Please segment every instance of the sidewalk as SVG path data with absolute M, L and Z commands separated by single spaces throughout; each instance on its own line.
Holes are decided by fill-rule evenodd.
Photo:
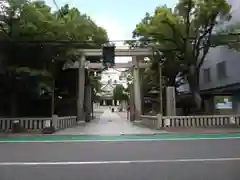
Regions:
M 123 115 L 123 114 L 119 115 L 118 113 L 112 113 L 109 109 L 105 109 L 104 113 L 101 115 L 99 119 L 92 120 L 90 123 L 86 123 L 81 124 L 76 127 L 72 128 L 70 128 L 57 132 L 56 135 L 123 135 L 130 134 L 128 135 L 135 134 L 145 134 L 149 135 L 158 133 L 162 133 L 165 131 L 154 130 L 144 127 L 140 127 L 133 124 L 129 121 L 124 118 L 119 117 Z

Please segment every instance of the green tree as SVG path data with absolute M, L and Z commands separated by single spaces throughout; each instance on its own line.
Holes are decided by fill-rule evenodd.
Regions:
M 232 24 L 224 26 L 224 27 L 218 30 L 214 37 L 215 44 L 218 45 L 228 46 L 231 49 L 233 49 L 237 51 L 240 51 L 240 23 L 238 22 L 233 24 Z
M 81 48 L 93 48 L 100 47 L 100 45 L 108 40 L 107 34 L 105 30 L 94 23 L 88 15 L 79 12 L 77 8 L 71 8 L 67 5 L 63 6 L 57 12 L 52 12 L 50 7 L 46 5 L 43 1 L 7 0 L 1 5 L 1 17 L 0 30 L 1 48 L 1 53 L 4 58 L 1 63 L 4 67 L 1 72 L 4 82 L 11 82 L 9 86 L 12 91 L 7 90 L 4 86 L 1 86 L 3 93 L 12 92 L 15 96 L 19 96 L 20 88 L 17 84 L 28 84 L 29 78 L 25 78 L 26 73 L 28 77 L 36 76 L 34 86 L 28 88 L 35 88 L 39 89 L 39 86 L 44 86 L 46 90 L 51 92 L 54 87 L 51 79 L 57 79 L 63 70 L 64 64 L 71 62 L 78 61 L 81 55 Z M 74 44 L 63 42 L 72 41 L 82 41 L 83 43 Z M 22 83 L 14 83 L 16 79 L 21 80 Z M 89 40 L 93 40 L 86 43 Z M 8 81 L 12 79 L 14 81 Z
M 100 80 L 101 80 L 101 75 L 98 71 L 95 76 L 94 73 L 91 73 L 90 78 L 90 82 L 93 89 L 93 101 L 95 101 L 95 102 L 100 100 L 100 94 L 102 91 L 102 84 Z
M 170 68 L 173 74 L 183 73 L 187 79 L 197 107 L 200 109 L 202 104 L 202 99 L 200 95 L 199 82 L 199 77 L 200 69 L 211 46 L 211 38 L 215 27 L 224 21 L 230 19 L 230 11 L 231 7 L 226 0 L 179 0 L 174 10 L 165 6 L 157 7 L 153 15 L 147 13 L 140 23 L 136 25 L 136 28 L 133 33 L 134 37 L 138 37 L 140 42 L 145 45 L 153 47 L 153 50 L 159 54 L 164 53 L 157 59 L 160 61 L 164 59 L 171 62 L 168 64 L 174 67 Z M 171 56 L 167 58 L 166 53 L 171 54 Z
M 120 100 L 118 101 L 128 100 L 128 96 L 126 90 L 123 85 L 119 84 L 117 84 L 114 89 L 113 92 L 113 96 L 114 100 Z

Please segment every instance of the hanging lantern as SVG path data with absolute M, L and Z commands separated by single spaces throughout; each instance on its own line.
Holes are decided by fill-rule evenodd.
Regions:
M 113 67 L 115 64 L 115 45 L 109 44 L 105 44 L 107 45 L 103 45 L 102 48 L 102 53 L 103 63 L 104 67 Z

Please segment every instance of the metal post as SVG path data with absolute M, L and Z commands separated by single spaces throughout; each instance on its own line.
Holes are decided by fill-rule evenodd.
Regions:
M 55 113 L 55 80 L 53 76 L 52 88 L 52 92 L 51 105 L 51 115 L 53 116 Z
M 159 93 L 160 99 L 159 98 L 160 102 L 160 112 L 163 116 L 163 108 L 162 95 L 163 97 L 162 90 L 162 64 L 163 63 L 159 62 L 159 84 L 160 88 L 158 89 L 160 89 Z
M 51 104 L 51 115 L 52 117 L 55 113 L 55 73 L 56 75 L 55 68 L 55 59 L 52 59 L 52 65 L 51 63 L 52 67 L 51 66 L 52 74 L 52 89 Z
M 94 119 L 94 106 L 93 93 L 93 88 L 91 88 L 91 119 Z

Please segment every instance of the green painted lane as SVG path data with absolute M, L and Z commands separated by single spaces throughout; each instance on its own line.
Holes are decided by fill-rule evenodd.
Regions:
M 8 137 L 0 138 L 0 142 L 53 142 L 57 142 L 78 141 L 133 141 L 150 140 L 148 141 L 155 140 L 179 140 L 210 139 L 240 139 L 240 133 L 236 133 L 216 134 L 191 134 L 177 133 L 169 134 L 165 133 L 167 134 L 149 135 L 132 135 L 110 136 L 98 136 L 94 135 L 90 136 L 86 135 L 66 135 L 68 136 L 60 135 L 54 135 L 32 136 L 26 136 L 12 137 Z

